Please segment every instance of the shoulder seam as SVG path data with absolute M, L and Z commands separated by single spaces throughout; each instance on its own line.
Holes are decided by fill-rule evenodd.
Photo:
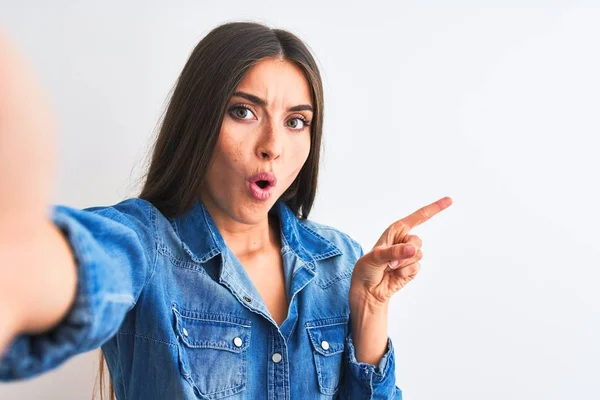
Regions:
M 158 231 L 156 226 L 157 214 L 156 209 L 153 204 L 145 200 L 139 199 L 145 202 L 150 212 L 150 219 L 154 241 L 153 246 L 153 250 L 154 256 L 152 262 L 151 269 L 146 280 L 140 289 L 138 296 L 134 300 L 134 307 L 139 299 L 139 298 L 146 287 L 153 277 L 158 263 L 158 245 L 159 241 L 158 236 Z

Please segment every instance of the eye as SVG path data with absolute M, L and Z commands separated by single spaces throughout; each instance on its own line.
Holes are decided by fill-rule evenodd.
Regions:
M 295 130 L 302 130 L 310 126 L 310 122 L 305 118 L 303 116 L 299 116 L 291 119 L 286 122 L 287 126 Z
M 256 117 L 252 111 L 248 106 L 242 105 L 237 105 L 230 108 L 229 112 L 234 118 L 242 120 L 247 120 L 256 119 Z

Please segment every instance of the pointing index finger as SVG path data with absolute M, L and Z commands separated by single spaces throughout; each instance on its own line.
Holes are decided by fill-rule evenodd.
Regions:
M 431 218 L 435 215 L 452 205 L 453 201 L 450 197 L 445 197 L 437 201 L 421 208 L 403 219 L 401 220 L 411 229 L 425 222 Z

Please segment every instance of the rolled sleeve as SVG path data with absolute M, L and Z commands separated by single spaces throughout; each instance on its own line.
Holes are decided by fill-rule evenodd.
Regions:
M 51 205 L 49 215 L 52 221 L 62 232 L 69 244 L 77 266 L 77 288 L 75 298 L 67 314 L 59 324 L 47 332 L 33 335 L 21 335 L 15 338 L 0 360 L 0 380 L 14 380 L 28 378 L 57 367 L 72 356 L 100 347 L 116 333 L 127 312 L 133 308 L 143 288 L 152 275 L 155 266 L 156 248 L 155 210 L 151 204 L 140 199 L 128 199 L 114 206 L 96 207 L 81 210 L 61 205 Z
M 402 392 L 395 384 L 395 361 L 393 345 L 388 337 L 387 349 L 377 366 L 366 363 L 357 362 L 355 350 L 350 334 L 346 339 L 346 347 L 347 351 L 345 359 L 345 378 L 341 393 L 341 398 L 351 400 L 375 399 L 398 400 L 402 400 Z

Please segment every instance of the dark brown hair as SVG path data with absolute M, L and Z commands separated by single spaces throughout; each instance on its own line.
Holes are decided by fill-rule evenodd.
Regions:
M 294 63 L 304 74 L 310 87 L 314 111 L 311 126 L 311 146 L 308 158 L 296 179 L 279 199 L 284 201 L 299 218 L 308 218 L 316 194 L 321 146 L 323 115 L 323 89 L 319 69 L 307 46 L 296 36 L 284 30 L 270 28 L 261 24 L 249 22 L 233 22 L 221 25 L 209 32 L 195 47 L 178 78 L 161 125 L 140 197 L 150 202 L 167 217 L 176 217 L 190 209 L 199 198 L 204 176 L 212 158 L 228 102 L 248 70 L 263 59 L 277 57 Z M 100 394 L 103 398 L 104 374 L 104 358 L 100 356 Z M 110 397 L 114 399 L 114 392 L 111 384 Z
M 272 29 L 256 23 L 238 22 L 218 26 L 201 40 L 191 54 L 178 79 L 158 136 L 144 186 L 139 197 L 149 201 L 167 217 L 179 215 L 190 208 L 198 199 L 204 176 L 211 160 L 228 102 L 248 70 L 258 62 L 266 58 L 277 57 L 291 61 L 302 70 L 311 88 L 314 112 L 311 129 L 311 149 L 307 160 L 298 176 L 281 198 L 300 218 L 306 218 L 311 210 L 316 193 L 323 119 L 323 89 L 319 71 L 315 61 L 302 41 L 286 30 Z

